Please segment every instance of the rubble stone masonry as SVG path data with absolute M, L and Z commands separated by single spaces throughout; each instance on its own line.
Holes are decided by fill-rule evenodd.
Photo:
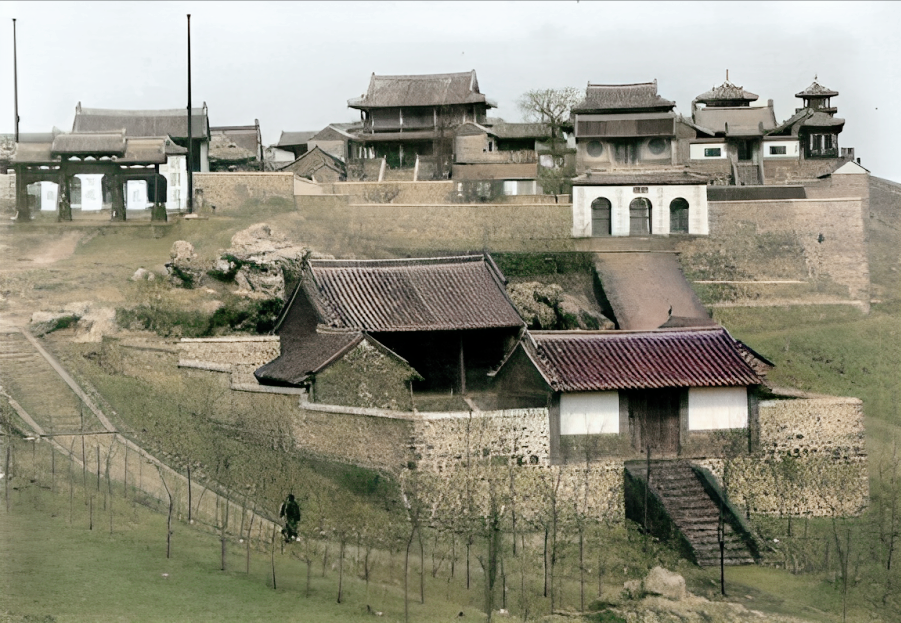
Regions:
M 806 516 L 856 515 L 863 511 L 868 503 L 869 491 L 867 456 L 865 449 L 862 402 L 855 398 L 819 398 L 809 399 L 764 401 L 760 403 L 760 451 L 757 456 L 730 460 L 712 459 L 696 462 L 711 470 L 722 481 L 724 468 L 728 462 L 728 489 L 731 498 L 738 508 L 753 513 Z

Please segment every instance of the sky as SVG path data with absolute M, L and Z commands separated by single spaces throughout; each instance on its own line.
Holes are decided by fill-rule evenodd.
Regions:
M 901 134 L 901 37 L 901 3 L 845 2 L 661 2 L 361 2 L 253 2 L 0 2 L 0 132 L 12 132 L 14 123 L 12 18 L 16 18 L 20 132 L 47 132 L 54 126 L 70 131 L 77 102 L 86 107 L 137 109 L 178 108 L 187 106 L 187 13 L 191 14 L 193 105 L 208 104 L 211 125 L 247 125 L 259 118 L 265 144 L 276 143 L 281 131 L 320 130 L 329 123 L 358 120 L 360 112 L 347 109 L 347 100 L 365 93 L 371 74 L 443 73 L 476 70 L 481 91 L 499 105 L 493 114 L 514 122 L 522 118 L 515 101 L 528 89 L 657 81 L 660 95 L 677 103 L 677 111 L 689 116 L 693 97 L 723 82 L 728 68 L 730 81 L 760 96 L 759 105 L 773 98 L 778 122 L 789 118 L 801 102 L 793 96 L 816 80 L 841 94 L 832 100 L 846 124 L 839 145 L 854 148 L 863 165 L 876 175 L 901 182 L 901 160 L 892 148 Z

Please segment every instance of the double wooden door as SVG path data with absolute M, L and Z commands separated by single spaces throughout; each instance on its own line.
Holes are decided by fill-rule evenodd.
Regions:
M 682 390 L 675 388 L 636 390 L 627 393 L 630 429 L 633 448 L 637 451 L 644 453 L 650 447 L 652 456 L 674 456 L 678 454 L 680 443 L 680 406 Z

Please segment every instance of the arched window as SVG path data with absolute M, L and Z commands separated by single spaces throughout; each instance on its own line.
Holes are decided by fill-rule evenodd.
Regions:
M 611 202 L 603 196 L 594 200 L 591 205 L 592 215 L 592 237 L 611 236 Z
M 651 233 L 651 203 L 647 198 L 641 197 L 637 197 L 631 201 L 629 206 L 630 226 L 630 235 L 647 235 Z
M 673 200 L 670 205 L 670 233 L 689 233 L 688 217 L 689 213 L 689 203 L 683 198 L 680 197 Z

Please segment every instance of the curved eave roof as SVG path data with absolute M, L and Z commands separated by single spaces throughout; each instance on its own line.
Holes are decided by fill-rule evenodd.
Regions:
M 695 100 L 701 103 L 709 104 L 727 101 L 739 101 L 752 102 L 758 99 L 758 95 L 745 90 L 741 87 L 726 81 L 723 84 L 697 96 Z
M 834 97 L 839 95 L 839 92 L 833 90 L 823 86 L 814 81 L 813 83 L 804 90 L 795 94 L 795 97 L 802 98 L 811 98 Z
M 522 343 L 528 355 L 553 390 L 564 392 L 603 391 L 623 389 L 645 389 L 675 387 L 747 386 L 761 384 L 763 379 L 746 360 L 754 353 L 729 335 L 725 329 L 717 327 L 701 329 L 675 329 L 637 332 L 621 331 L 589 332 L 533 332 Z

